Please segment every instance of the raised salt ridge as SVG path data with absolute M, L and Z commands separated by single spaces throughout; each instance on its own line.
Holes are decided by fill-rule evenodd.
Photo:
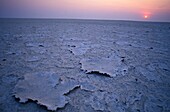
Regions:
M 113 77 L 117 76 L 118 75 L 125 75 L 125 74 L 127 71 L 127 66 L 120 60 L 122 59 L 116 56 L 112 58 L 108 58 L 94 59 L 83 59 L 79 62 L 82 64 L 82 70 L 86 71 L 85 72 L 90 74 L 91 73 L 97 73 L 108 76 Z

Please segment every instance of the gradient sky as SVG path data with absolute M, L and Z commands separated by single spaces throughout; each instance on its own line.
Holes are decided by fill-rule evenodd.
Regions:
M 122 20 L 134 20 L 155 21 L 169 21 L 170 23 L 170 0 L 0 0 L 0 17 L 12 17 L 19 18 L 17 17 L 32 18 L 66 18 L 85 19 L 101 19 Z M 148 17 L 147 19 L 143 19 L 146 14 Z

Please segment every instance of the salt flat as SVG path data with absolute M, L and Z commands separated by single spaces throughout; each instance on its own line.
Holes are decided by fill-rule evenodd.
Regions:
M 119 21 L 79 20 L 42 19 L 0 19 L 0 112 L 45 112 L 49 111 L 66 112 L 143 112 L 166 112 L 170 111 L 170 27 L 170 23 Z

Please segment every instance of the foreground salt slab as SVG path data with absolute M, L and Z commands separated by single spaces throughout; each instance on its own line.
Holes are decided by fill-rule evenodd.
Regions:
M 114 57 L 112 58 L 106 58 L 96 59 L 98 58 L 90 59 L 82 59 L 80 62 L 82 65 L 81 69 L 85 71 L 85 72 L 89 74 L 92 73 L 97 73 L 111 77 L 114 77 L 118 75 L 125 75 L 128 69 L 128 67 L 121 61 L 125 60 L 118 57 Z
M 47 107 L 48 110 L 56 110 L 57 108 L 61 108 L 65 106 L 68 102 L 69 98 L 66 96 L 65 95 L 75 88 L 79 86 L 76 82 L 70 80 L 68 81 L 62 81 L 59 77 L 59 75 L 58 75 L 53 72 L 39 72 L 41 73 L 26 74 L 24 78 L 24 80 L 19 81 L 14 90 L 14 95 L 15 97 L 20 99 L 20 102 L 24 103 L 28 101 L 29 99 L 33 101 L 36 101 L 38 105 L 39 104 Z

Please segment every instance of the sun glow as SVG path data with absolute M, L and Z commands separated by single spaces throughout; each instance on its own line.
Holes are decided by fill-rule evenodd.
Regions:
M 148 15 L 144 15 L 144 18 L 147 19 L 148 19 Z

